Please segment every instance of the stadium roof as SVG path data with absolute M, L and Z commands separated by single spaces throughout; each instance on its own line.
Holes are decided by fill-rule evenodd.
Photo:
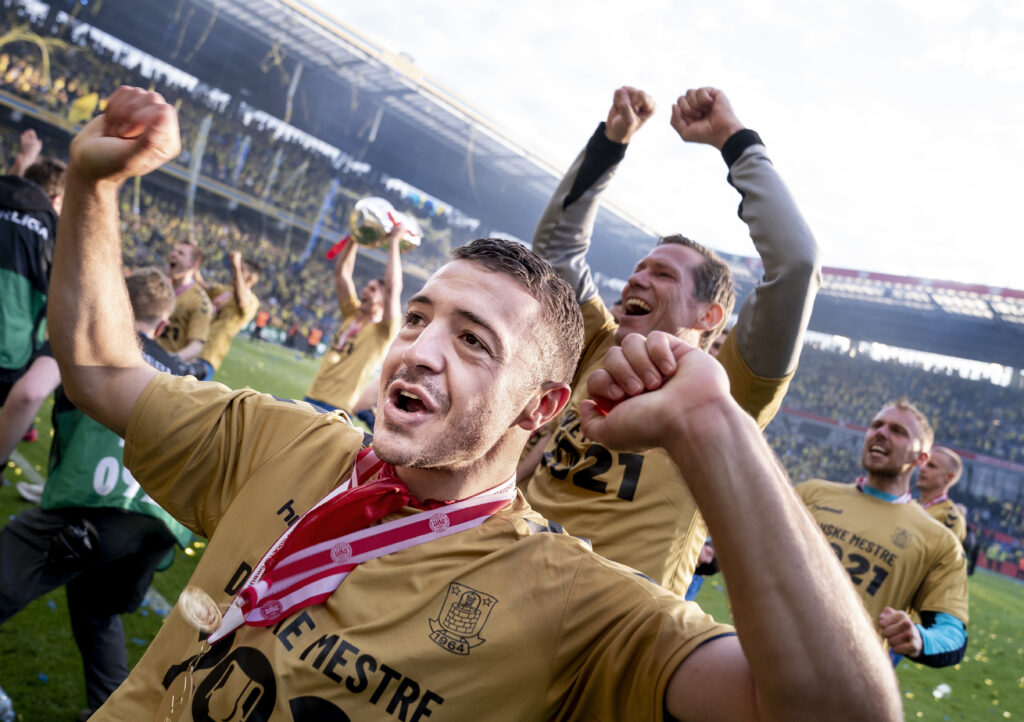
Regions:
M 562 171 L 531 151 L 477 109 L 417 68 L 409 59 L 378 46 L 341 21 L 300 0 L 107 0 L 87 5 L 54 2 L 58 10 L 71 6 L 78 18 L 232 95 L 233 99 L 264 110 L 383 172 L 424 190 L 469 215 L 483 219 L 479 234 L 502 233 L 527 240 Z M 841 269 L 827 269 L 810 326 L 816 331 L 1012 366 L 1024 367 L 1024 292 Z M 599 212 L 591 258 L 601 293 L 613 296 L 630 268 L 654 243 L 655 232 L 616 207 L 607 206 Z M 760 276 L 759 260 L 730 255 L 742 298 Z M 294 104 L 288 100 L 288 88 L 302 63 Z

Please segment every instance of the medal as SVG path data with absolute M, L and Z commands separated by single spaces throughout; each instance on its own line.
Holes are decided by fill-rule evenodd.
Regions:
M 189 585 L 184 589 L 179 598 L 178 603 L 179 610 L 186 621 L 192 626 L 202 632 L 209 634 L 218 628 L 221 624 L 222 616 L 219 608 L 215 601 L 204 591 L 197 586 Z

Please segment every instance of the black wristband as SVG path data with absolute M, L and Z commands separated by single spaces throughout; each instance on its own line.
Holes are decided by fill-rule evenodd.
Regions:
M 764 145 L 759 135 L 755 131 L 745 128 L 738 131 L 728 138 L 722 147 L 721 152 L 723 158 L 729 168 L 749 146 L 757 144 Z

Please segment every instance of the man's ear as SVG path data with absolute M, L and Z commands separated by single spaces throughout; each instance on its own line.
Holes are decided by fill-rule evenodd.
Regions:
M 165 329 L 168 327 L 169 323 L 167 320 L 163 320 L 158 321 L 154 329 L 153 334 L 153 338 L 155 339 L 160 337 Z
M 715 302 L 704 304 L 704 306 L 696 320 L 696 327 L 702 331 L 706 331 L 716 328 L 722 321 L 724 314 L 724 310 L 722 304 Z
M 531 399 L 521 413 L 515 424 L 521 428 L 531 432 L 541 428 L 560 413 L 568 402 L 571 395 L 571 390 L 567 384 L 547 381 Z
M 927 452 L 920 452 L 912 463 L 913 467 L 921 467 L 927 462 L 931 455 Z

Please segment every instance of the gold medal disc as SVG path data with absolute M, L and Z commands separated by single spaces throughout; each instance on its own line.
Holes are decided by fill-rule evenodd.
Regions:
M 211 596 L 197 586 L 189 585 L 182 592 L 178 601 L 178 606 L 183 616 L 188 623 L 200 631 L 209 634 L 216 630 L 221 625 L 222 617 L 220 609 Z

